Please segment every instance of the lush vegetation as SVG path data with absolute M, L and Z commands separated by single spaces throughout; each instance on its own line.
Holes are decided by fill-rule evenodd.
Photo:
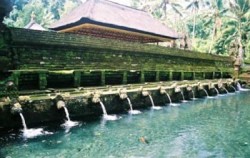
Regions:
M 242 59 L 250 59 L 250 0 L 131 0 L 131 6 L 135 8 L 145 10 L 163 23 L 173 28 L 179 33 L 181 37 L 186 38 L 189 48 L 198 51 L 216 54 L 238 56 Z M 13 10 L 7 18 L 6 16 L 4 23 L 9 26 L 20 27 L 24 27 L 30 20 L 30 16 L 33 11 L 36 16 L 36 21 L 46 28 L 52 23 L 57 20 L 72 9 L 82 3 L 82 0 L 15 0 Z M 177 44 L 178 45 L 182 43 L 181 39 Z
M 12 3 L 14 3 L 13 9 L 12 11 L 6 19 L 5 17 L 4 23 L 8 25 L 8 26 L 17 27 L 25 27 L 30 21 L 31 16 L 33 13 L 36 17 L 36 22 L 46 28 L 47 27 L 52 23 L 57 20 L 58 20 L 64 15 L 83 2 L 80 0 L 16 0 Z

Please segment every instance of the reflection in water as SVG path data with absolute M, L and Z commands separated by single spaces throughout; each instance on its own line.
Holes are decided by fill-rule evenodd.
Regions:
M 249 157 L 250 153 L 250 137 L 249 133 L 250 129 L 250 92 L 242 92 L 235 95 L 228 95 L 224 97 L 218 97 L 215 99 L 200 99 L 196 101 L 188 102 L 185 105 L 177 107 L 166 106 L 161 110 L 145 110 L 139 115 L 123 115 L 122 119 L 115 121 L 107 121 L 104 119 L 100 121 L 94 121 L 87 123 L 83 126 L 78 126 L 73 129 L 66 135 L 62 129 L 51 130 L 56 132 L 52 135 L 48 135 L 23 141 L 23 138 L 14 137 L 10 134 L 0 137 L 0 153 L 2 157 L 96 157 Z M 141 143 L 138 139 L 142 137 L 146 138 L 151 143 L 147 144 Z

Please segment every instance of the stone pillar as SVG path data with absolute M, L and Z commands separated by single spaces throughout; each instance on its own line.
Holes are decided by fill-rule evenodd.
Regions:
M 104 86 L 106 84 L 105 79 L 105 71 L 101 71 L 101 86 Z
M 40 90 L 48 88 L 47 87 L 47 73 L 45 72 L 39 72 L 39 88 Z
M 158 82 L 160 81 L 160 71 L 156 71 L 156 77 L 155 81 Z
M 215 72 L 211 72 L 214 73 L 212 75 L 212 79 L 215 79 Z
M 15 86 L 18 87 L 19 86 L 19 82 L 20 72 L 16 71 L 14 71 L 13 74 L 13 78 Z
M 81 81 L 81 71 L 74 71 L 74 87 L 80 87 Z
M 145 81 L 145 76 L 144 71 L 141 71 L 140 76 L 140 83 L 144 83 Z
M 184 73 L 185 72 L 181 71 L 181 80 L 184 80 Z
M 196 79 L 195 72 L 193 72 L 192 79 L 195 80 Z
M 123 78 L 122 82 L 123 84 L 127 84 L 127 71 L 124 71 L 123 74 Z
M 203 79 L 206 79 L 206 74 L 207 73 L 203 72 Z
M 172 81 L 173 79 L 173 71 L 169 71 L 169 80 Z

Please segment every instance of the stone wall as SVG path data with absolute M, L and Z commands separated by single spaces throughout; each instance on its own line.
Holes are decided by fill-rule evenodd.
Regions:
M 183 50 L 167 48 L 153 45 L 126 42 L 114 40 L 110 40 L 72 34 L 54 32 L 29 30 L 14 28 L 6 28 L 0 34 L 0 128 L 9 128 L 22 126 L 18 114 L 12 114 L 11 111 L 14 103 L 18 102 L 22 105 L 23 113 L 27 121 L 29 127 L 35 124 L 52 121 L 63 121 L 65 117 L 64 111 L 56 109 L 56 104 L 53 97 L 59 94 L 64 94 L 69 98 L 65 102 L 72 118 L 88 118 L 94 116 L 100 116 L 102 113 L 100 105 L 92 102 L 93 93 L 99 88 L 103 93 L 100 99 L 103 101 L 107 109 L 108 113 L 123 113 L 129 110 L 128 101 L 120 99 L 118 89 L 126 87 L 132 90 L 136 88 L 140 90 L 127 93 L 136 109 L 151 107 L 150 98 L 142 96 L 141 86 L 143 89 L 153 84 L 154 90 L 150 90 L 156 105 L 163 105 L 170 102 L 166 96 L 160 93 L 159 86 L 164 86 L 165 81 L 198 80 L 202 80 L 206 83 L 210 82 L 203 79 L 218 79 L 231 77 L 233 70 L 233 66 L 231 58 Z M 182 99 L 179 93 L 174 93 L 173 87 L 169 92 L 174 102 Z M 197 85 L 194 94 L 204 97 L 203 91 L 197 92 Z M 183 89 L 184 94 L 190 99 L 191 92 Z M 183 85 L 189 84 L 184 81 Z M 168 82 L 169 86 L 174 83 Z M 28 100 L 19 99 L 20 97 Z M 13 84 L 7 81 L 13 81 Z M 114 92 L 114 94 L 108 94 Z
M 93 86 L 114 85 L 132 83 L 154 82 L 159 81 L 178 80 L 189 79 L 187 80 L 198 79 L 208 79 L 225 77 L 229 77 L 232 73 L 233 67 L 231 58 L 202 53 L 195 52 L 152 45 L 120 41 L 65 33 L 61 33 L 45 31 L 38 31 L 14 28 L 6 30 L 4 38 L 9 47 L 9 53 L 12 58 L 6 58 L 12 62 L 12 69 L 13 79 L 19 90 L 32 89 L 59 88 L 64 88 L 84 86 Z M 0 62 L 4 63 L 4 59 Z

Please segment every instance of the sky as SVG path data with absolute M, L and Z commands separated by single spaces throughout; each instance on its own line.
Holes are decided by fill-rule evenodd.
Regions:
M 131 6 L 131 0 L 108 0 L 111 1 L 124 5 L 129 6 Z M 87 0 L 82 0 L 82 2 L 85 2 Z
M 108 0 L 111 1 L 121 4 L 128 6 L 131 6 L 131 0 Z

